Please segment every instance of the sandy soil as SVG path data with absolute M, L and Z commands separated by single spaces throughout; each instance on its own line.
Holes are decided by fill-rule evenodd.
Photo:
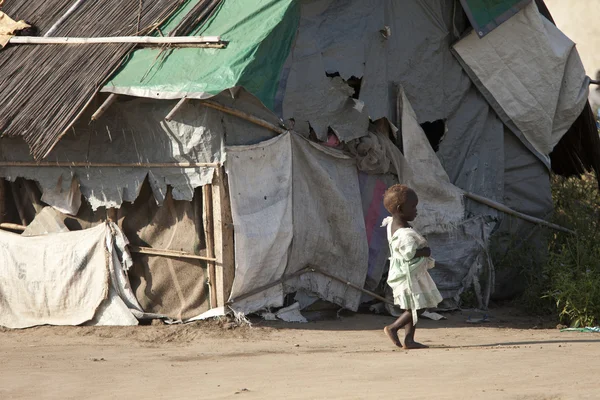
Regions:
M 562 333 L 556 329 L 549 329 L 538 321 L 519 316 L 509 310 L 494 310 L 489 324 L 467 324 L 468 312 L 450 314 L 448 320 L 438 322 L 423 320 L 416 337 L 433 348 L 426 350 L 406 351 L 395 349 L 380 329 L 391 321 L 390 317 L 359 314 L 345 316 L 340 319 L 303 324 L 255 323 L 253 327 L 225 329 L 216 322 L 179 326 L 142 326 L 133 328 L 45 327 L 19 331 L 0 331 L 0 399 L 185 399 L 265 399 L 276 398 L 299 399 L 352 399 L 396 397 L 404 390 L 410 399 L 513 399 L 536 400 L 563 399 L 597 399 L 600 350 L 598 334 Z

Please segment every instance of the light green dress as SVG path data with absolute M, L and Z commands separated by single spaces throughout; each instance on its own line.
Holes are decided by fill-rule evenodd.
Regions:
M 393 291 L 394 303 L 402 309 L 412 311 L 414 325 L 417 321 L 417 310 L 436 307 L 443 300 L 437 288 L 428 271 L 435 266 L 435 260 L 430 257 L 414 257 L 417 250 L 428 246 L 426 239 L 411 228 L 399 228 L 392 236 L 392 218 L 388 217 L 383 222 L 383 226 L 387 226 L 387 235 L 390 248 L 390 265 L 387 282 Z

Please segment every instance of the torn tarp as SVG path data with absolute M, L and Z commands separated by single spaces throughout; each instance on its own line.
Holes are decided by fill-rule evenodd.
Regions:
M 589 81 L 574 43 L 540 13 L 534 1 L 481 40 L 475 33 L 471 33 L 454 45 L 455 52 L 471 78 L 506 125 L 536 154 L 549 166 L 549 155 L 555 146 L 580 114 L 587 101 Z
M 311 265 L 362 287 L 364 283 L 368 264 L 368 252 L 365 228 L 362 212 L 358 178 L 354 160 L 337 151 L 312 143 L 292 132 L 258 145 L 228 148 L 230 155 L 227 162 L 233 218 L 236 235 L 236 276 L 231 300 Z M 311 273 L 278 284 L 271 289 L 235 303 L 232 309 L 248 313 L 263 308 L 283 305 L 283 292 L 304 289 L 317 294 L 323 299 L 355 311 L 360 303 L 360 292 L 318 274 Z

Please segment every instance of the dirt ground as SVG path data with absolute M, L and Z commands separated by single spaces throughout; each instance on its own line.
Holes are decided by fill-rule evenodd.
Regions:
M 406 351 L 395 349 L 384 335 L 381 328 L 391 321 L 391 317 L 362 314 L 345 315 L 339 319 L 301 324 L 255 322 L 252 327 L 223 328 L 219 322 L 207 322 L 181 326 L 101 327 L 43 327 L 18 331 L 0 330 L 0 399 L 312 399 L 355 399 L 397 397 L 415 399 L 514 399 L 533 400 L 566 399 L 598 399 L 600 335 L 559 331 L 546 323 L 518 315 L 514 310 L 500 309 L 490 311 L 490 323 L 466 324 L 467 318 L 478 316 L 465 311 L 447 314 L 448 320 L 437 321 L 422 320 L 416 337 L 433 348 L 426 350 Z

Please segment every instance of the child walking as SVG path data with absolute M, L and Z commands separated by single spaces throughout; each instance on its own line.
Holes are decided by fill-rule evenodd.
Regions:
M 417 210 L 418 198 L 415 191 L 404 185 L 394 185 L 388 189 L 384 195 L 384 206 L 392 216 L 385 219 L 382 224 L 387 227 L 387 235 L 390 248 L 390 266 L 387 282 L 393 291 L 394 303 L 405 311 L 395 322 L 383 329 L 386 334 L 396 346 L 410 349 L 427 348 L 428 346 L 419 343 L 414 340 L 415 331 L 418 318 L 418 310 L 435 307 L 443 300 L 427 270 L 435 266 L 435 262 L 431 257 L 431 251 L 426 240 L 413 229 L 409 223 L 417 217 Z M 401 344 L 398 333 L 401 328 L 405 329 L 404 345 Z

